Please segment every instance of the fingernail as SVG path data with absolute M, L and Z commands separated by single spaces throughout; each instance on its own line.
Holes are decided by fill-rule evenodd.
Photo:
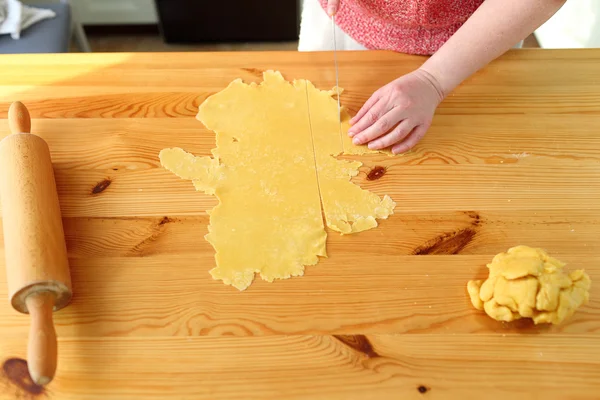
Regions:
M 368 144 L 368 148 L 371 149 L 371 150 L 376 149 L 377 145 L 377 143 L 372 142 Z
M 360 139 L 358 137 L 354 137 L 353 142 L 353 144 L 358 145 L 360 144 Z
M 335 8 L 333 6 L 329 6 L 331 7 L 328 7 L 328 14 L 331 18 L 333 16 L 335 12 Z

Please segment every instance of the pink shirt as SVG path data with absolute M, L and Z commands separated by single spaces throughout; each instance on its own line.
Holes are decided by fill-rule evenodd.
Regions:
M 437 51 L 460 27 L 485 0 L 341 0 L 339 9 L 335 17 L 337 26 L 359 43 L 369 49 L 377 49 L 390 50 L 411 54 L 430 55 Z M 325 10 L 327 6 L 327 0 L 319 0 Z

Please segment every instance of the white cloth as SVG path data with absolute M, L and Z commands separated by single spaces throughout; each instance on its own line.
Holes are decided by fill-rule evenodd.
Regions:
M 542 48 L 600 48 L 600 1 L 596 0 L 578 0 L 576 1 L 568 1 L 546 22 L 535 31 L 536 37 Z
M 45 19 L 52 18 L 56 16 L 55 12 L 51 10 L 38 8 L 24 5 L 19 0 L 0 0 L 0 35 L 6 34 L 10 34 L 13 39 L 19 39 L 21 32 L 36 23 Z
M 332 21 L 320 4 L 318 0 L 304 0 L 301 18 L 301 25 L 300 30 L 298 51 L 329 51 L 333 50 L 333 38 Z M 336 25 L 335 31 L 337 50 L 364 50 L 367 49 L 349 36 Z

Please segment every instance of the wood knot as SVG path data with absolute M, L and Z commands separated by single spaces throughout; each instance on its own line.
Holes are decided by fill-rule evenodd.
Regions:
M 91 193 L 92 195 L 96 195 L 101 193 L 107 189 L 111 184 L 112 182 L 110 178 L 107 178 L 97 183 L 92 189 Z
M 242 70 L 247 72 L 259 78 L 262 78 L 263 76 L 263 70 L 255 68 L 241 68 Z
M 9 358 L 3 362 L 3 372 L 7 380 L 22 390 L 29 394 L 36 396 L 43 394 L 45 390 L 43 386 L 35 384 L 30 376 L 28 369 L 27 361 L 19 358 Z
M 381 166 L 375 166 L 367 175 L 367 180 L 372 181 L 377 180 L 384 176 L 386 172 L 387 171 L 385 167 Z
M 372 358 L 380 357 L 380 355 L 374 350 L 372 345 L 366 336 L 362 335 L 333 335 L 333 337 L 349 347 L 366 355 L 367 357 Z
M 423 385 L 421 385 L 416 389 L 420 392 L 418 393 L 424 394 L 428 392 L 429 390 L 429 388 Z
M 473 211 L 467 211 L 463 213 L 468 216 L 471 220 L 471 224 L 476 227 L 480 225 L 481 223 L 481 217 L 477 212 Z
M 443 234 L 427 242 L 413 251 L 413 255 L 451 255 L 458 254 L 472 241 L 476 234 L 475 230 L 469 228 Z
M 171 222 L 173 222 L 173 220 L 168 217 L 165 216 L 159 221 L 158 226 L 161 226 Z

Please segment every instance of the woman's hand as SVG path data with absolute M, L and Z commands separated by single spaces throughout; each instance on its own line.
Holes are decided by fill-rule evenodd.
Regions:
M 327 12 L 329 16 L 333 16 L 338 11 L 339 7 L 340 0 L 328 0 L 327 8 Z
M 418 69 L 393 81 L 376 91 L 363 106 L 350 122 L 352 126 L 348 133 L 353 139 L 353 143 L 357 145 L 368 143 L 368 147 L 375 150 L 382 149 L 392 146 L 392 153 L 397 154 L 407 151 L 415 146 L 422 138 L 430 126 L 435 110 L 444 97 L 443 93 L 436 79 L 430 74 L 422 69 Z

